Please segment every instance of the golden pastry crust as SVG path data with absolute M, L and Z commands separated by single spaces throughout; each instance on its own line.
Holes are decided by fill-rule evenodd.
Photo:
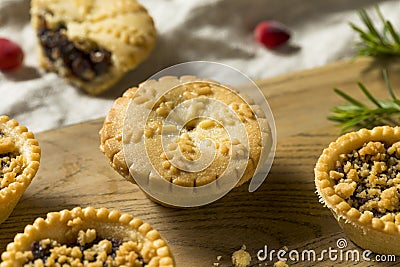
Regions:
M 116 171 L 130 182 L 135 183 L 134 179 L 131 176 L 127 165 L 125 159 L 123 148 L 122 136 L 124 120 L 127 110 L 129 104 L 132 98 L 133 99 L 135 94 L 138 89 L 136 86 L 125 91 L 122 97 L 116 99 L 113 105 L 110 110 L 106 116 L 104 121 L 103 126 L 99 133 L 100 137 L 100 149 L 108 159 L 110 164 Z
M 16 235 L 13 242 L 7 245 L 7 250 L 1 254 L 2 261 L 1 267 L 29 265 L 26 266 L 37 266 L 33 260 L 33 248 L 38 245 L 42 246 L 51 245 L 53 251 L 47 260 L 69 262 L 73 266 L 83 266 L 81 264 L 90 264 L 84 262 L 83 258 L 91 258 L 101 266 L 107 259 L 109 266 L 138 266 L 171 267 L 175 266 L 168 244 L 148 223 L 143 223 L 141 219 L 135 218 L 130 214 L 104 208 L 96 209 L 92 207 L 83 208 L 77 207 L 73 209 L 48 213 L 46 219 L 40 218 L 36 219 L 33 224 L 26 226 L 24 232 Z M 100 254 L 110 254 L 112 243 L 117 241 L 119 245 L 111 258 Z M 86 248 L 82 253 L 77 252 L 74 256 L 74 250 L 80 247 Z M 39 257 L 36 263 L 42 262 Z M 76 246 L 70 245 L 78 242 Z
M 216 121 L 225 119 L 221 117 L 215 121 L 208 119 L 196 120 L 189 126 L 189 130 L 185 129 L 181 132 L 176 146 L 188 160 L 196 160 L 199 156 L 198 148 L 200 141 L 208 138 L 215 141 L 217 152 L 212 164 L 201 172 L 186 172 L 171 165 L 161 143 L 161 131 L 164 120 L 172 109 L 186 100 L 207 98 L 223 102 L 226 106 L 230 106 L 240 119 L 244 126 L 249 140 L 249 156 L 246 168 L 243 175 L 235 186 L 239 186 L 251 179 L 256 169 L 262 149 L 262 131 L 259 126 L 265 130 L 268 126 L 265 120 L 258 118 L 252 110 L 253 106 L 249 106 L 238 94 L 228 93 L 221 85 L 191 76 L 184 76 L 180 78 L 168 76 L 161 78 L 157 81 L 148 81 L 139 85 L 140 88 L 148 86 L 156 88 L 164 83 L 177 85 L 173 90 L 164 95 L 161 102 L 156 104 L 149 116 L 150 123 L 146 126 L 143 134 L 146 139 L 146 151 L 153 165 L 163 178 L 174 184 L 189 187 L 201 186 L 215 181 L 220 173 L 224 171 L 232 155 L 231 146 L 235 146 L 221 125 Z M 122 140 L 123 123 L 130 101 L 135 99 L 135 93 L 139 89 L 135 87 L 127 90 L 122 97 L 117 99 L 106 117 L 100 133 L 101 144 L 100 149 L 106 156 L 114 169 L 129 181 L 134 182 L 129 172 L 124 156 Z
M 0 223 L 7 219 L 13 210 L 22 195 L 31 182 L 38 170 L 39 166 L 41 151 L 38 142 L 34 137 L 33 133 L 29 132 L 25 126 L 20 126 L 16 120 L 11 120 L 6 116 L 0 116 Z
M 114 1 L 102 0 L 77 0 L 71 1 L 47 0 L 31 0 L 31 23 L 38 36 L 38 52 L 41 66 L 50 71 L 56 72 L 75 85 L 83 89 L 90 94 L 97 95 L 103 92 L 114 84 L 127 72 L 133 69 L 148 57 L 154 46 L 156 38 L 156 31 L 154 23 L 146 9 L 135 0 L 118 0 Z M 85 55 L 79 54 L 76 50 L 83 51 Z
M 370 130 L 364 129 L 346 134 L 340 137 L 326 148 L 318 160 L 315 167 L 315 183 L 320 200 L 330 209 L 349 238 L 363 248 L 379 253 L 400 255 L 400 208 L 399 197 L 400 185 L 397 181 L 400 177 L 400 168 L 396 166 L 400 159 L 397 149 L 400 139 L 400 127 L 381 126 Z

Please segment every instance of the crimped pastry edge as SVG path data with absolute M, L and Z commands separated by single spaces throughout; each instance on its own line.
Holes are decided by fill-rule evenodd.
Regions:
M 370 130 L 364 129 L 355 132 L 351 132 L 341 136 L 335 141 L 330 143 L 328 147 L 324 149 L 314 168 L 316 189 L 320 202 L 330 209 L 339 224 L 348 236 L 357 244 L 365 249 L 369 249 L 377 253 L 391 253 L 396 255 L 400 255 L 400 225 L 396 225 L 392 222 L 385 221 L 370 214 L 362 213 L 357 209 L 352 207 L 342 198 L 335 193 L 333 187 L 333 183 L 329 177 L 329 171 L 333 169 L 333 165 L 340 154 L 350 152 L 354 149 L 360 148 L 365 142 L 372 141 L 382 141 L 391 144 L 400 140 L 400 127 L 379 126 Z
M 122 141 L 122 137 L 124 118 L 125 117 L 130 100 L 134 97 L 135 94 L 138 89 L 136 86 L 125 91 L 122 96 L 116 99 L 110 110 L 107 114 L 104 121 L 103 125 L 99 132 L 100 140 L 100 151 L 106 156 L 111 167 L 115 170 L 122 176 L 130 182 L 135 183 L 135 180 L 131 176 L 123 154 Z
M 0 118 L 0 125 L 2 125 L 3 130 L 7 136 L 11 136 L 15 142 L 21 153 L 27 161 L 27 165 L 21 174 L 15 177 L 15 180 L 6 187 L 0 190 L 0 223 L 6 220 L 9 216 L 18 202 L 23 193 L 30 184 L 37 172 L 40 164 L 41 150 L 38 142 L 35 138 L 33 133 L 28 131 L 28 129 L 24 126 L 19 125 L 18 121 L 12 119 L 11 121 L 8 116 L 2 115 Z
M 7 249 L 1 256 L 2 262 L 0 266 L 5 267 L 17 266 L 24 263 L 26 259 L 22 257 L 22 252 L 28 250 L 32 242 L 47 238 L 54 239 L 62 243 L 72 233 L 77 233 L 81 230 L 85 230 L 92 227 L 106 238 L 116 237 L 113 235 L 119 235 L 117 238 L 123 239 L 124 234 L 134 232 L 140 234 L 141 237 L 151 242 L 156 249 L 156 256 L 145 266 L 154 267 L 171 267 L 175 266 L 174 260 L 167 242 L 161 237 L 159 233 L 148 224 L 128 213 L 124 213 L 114 209 L 87 207 L 84 208 L 76 207 L 70 210 L 64 210 L 57 212 L 52 212 L 48 213 L 46 219 L 40 217 L 35 220 L 33 224 L 26 226 L 23 233 L 19 233 L 14 237 L 14 241 L 7 245 Z M 109 231 L 110 233 L 104 235 L 104 231 Z

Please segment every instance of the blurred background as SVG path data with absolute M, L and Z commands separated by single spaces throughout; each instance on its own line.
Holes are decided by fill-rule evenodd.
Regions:
M 0 112 L 18 120 L 32 131 L 37 132 L 56 128 L 105 116 L 116 98 L 128 88 L 136 85 L 164 68 L 175 64 L 189 61 L 204 60 L 227 64 L 239 70 L 254 80 L 258 80 L 296 71 L 313 68 L 356 55 L 355 45 L 359 36 L 350 28 L 349 23 L 360 24 L 360 19 L 356 10 L 363 8 L 369 12 L 373 20 L 380 22 L 374 10 L 374 6 L 378 5 L 386 19 L 390 20 L 396 28 L 400 30 L 400 1 L 354 0 L 309 0 L 305 1 L 285 0 L 276 1 L 272 0 L 144 0 L 140 1 L 148 10 L 155 22 L 158 32 L 157 44 L 150 57 L 137 68 L 129 73 L 116 85 L 103 95 L 95 97 L 89 96 L 82 91 L 70 85 L 53 73 L 46 73 L 39 68 L 36 55 L 34 33 L 29 24 L 29 14 L 30 2 L 26 0 L 0 0 L 0 36 L 10 39 L 21 45 L 25 54 L 24 65 L 11 72 L 0 72 Z M 273 20 L 283 23 L 290 30 L 291 38 L 287 44 L 277 49 L 268 49 L 255 40 L 253 32 L 257 24 L 265 20 Z

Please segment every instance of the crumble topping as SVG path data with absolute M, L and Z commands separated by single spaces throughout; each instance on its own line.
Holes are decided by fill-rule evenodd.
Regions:
M 336 194 L 343 198 L 349 205 L 357 209 L 362 213 L 371 213 L 376 217 L 380 218 L 384 217 L 387 220 L 400 224 L 400 141 L 393 144 L 388 144 L 381 142 L 370 142 L 364 144 L 360 149 L 354 150 L 348 154 L 341 154 L 336 164 L 336 170 L 331 170 L 329 174 L 331 179 L 335 181 L 334 189 Z
M 45 239 L 33 242 L 29 251 L 24 252 L 24 256 L 28 259 L 24 266 L 29 267 L 54 266 L 80 266 L 99 267 L 126 266 L 137 267 L 146 266 L 147 263 L 146 256 L 139 253 L 145 245 L 132 241 L 123 241 L 112 238 L 112 239 L 103 238 L 98 236 L 95 229 L 88 229 L 86 232 L 81 230 L 78 234 L 76 241 L 72 244 L 61 244 L 55 240 Z
M 20 155 L 14 143 L 11 138 L 7 137 L 2 133 L 0 136 L 0 189 L 7 187 L 10 183 L 14 182 L 16 177 L 21 174 L 23 170 L 25 165 L 23 156 Z
M 233 160 L 237 162 L 248 159 L 248 164 L 242 175 L 242 180 L 247 180 L 253 173 L 261 152 L 261 143 L 262 139 L 259 122 L 251 107 L 241 96 L 219 84 L 202 81 L 197 81 L 180 85 L 162 95 L 153 105 L 150 100 L 154 98 L 155 91 L 151 84 L 136 93 L 133 100 L 137 105 L 141 105 L 150 112 L 143 131 L 131 140 L 137 143 L 144 137 L 146 149 L 149 153 L 149 159 L 162 178 L 176 185 L 191 187 L 199 187 L 213 182 L 227 174 L 229 162 Z M 215 151 L 215 155 L 208 165 L 197 171 L 187 171 L 198 160 L 202 157 L 202 151 Z M 245 142 L 245 138 L 237 137 L 232 138 L 228 130 L 234 128 L 243 132 L 240 136 L 248 136 L 249 148 Z M 164 148 L 163 144 L 164 136 L 171 139 Z

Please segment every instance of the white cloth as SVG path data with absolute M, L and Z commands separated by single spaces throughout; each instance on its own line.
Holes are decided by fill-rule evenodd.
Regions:
M 139 83 L 165 67 L 178 63 L 197 60 L 208 60 L 227 64 L 238 69 L 253 79 L 261 79 L 294 71 L 316 67 L 344 58 L 355 55 L 354 44 L 357 40 L 357 35 L 349 26 L 349 22 L 360 23 L 356 10 L 360 8 L 367 8 L 374 20 L 379 21 L 373 8 L 375 4 L 379 5 L 384 15 L 400 30 L 400 1 L 354 0 L 308 0 L 304 1 L 288 0 L 167 0 L 141 0 L 155 20 L 159 35 L 156 47 L 150 57 L 135 70 L 126 75 L 121 82 L 106 94 L 98 97 L 89 96 L 70 85 L 53 73 L 46 73 L 39 68 L 35 50 L 34 32 L 29 24 L 29 0 L 0 0 L 0 37 L 6 37 L 20 44 L 25 52 L 24 66 L 12 72 L 0 73 L 0 112 L 18 120 L 34 132 L 46 130 L 105 116 L 115 99 L 126 89 Z M 256 42 L 253 37 L 253 28 L 261 20 L 277 20 L 287 25 L 292 33 L 289 48 L 274 51 L 266 49 Z

